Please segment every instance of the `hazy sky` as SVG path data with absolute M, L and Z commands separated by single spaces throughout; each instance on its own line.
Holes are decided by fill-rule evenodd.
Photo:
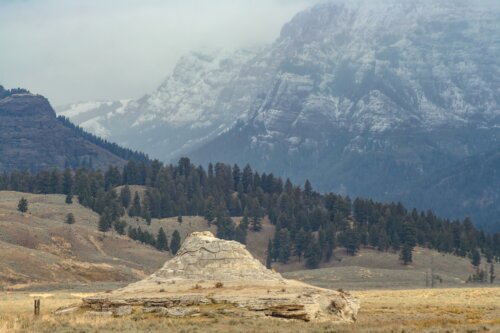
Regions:
M 318 1 L 312 0 L 142 0 L 0 0 L 0 83 L 8 88 L 20 86 L 44 95 L 55 105 L 78 101 L 111 99 L 136 98 L 156 88 L 170 71 L 181 55 L 192 50 L 245 47 L 273 41 L 279 34 L 281 26 L 293 17 L 295 13 Z

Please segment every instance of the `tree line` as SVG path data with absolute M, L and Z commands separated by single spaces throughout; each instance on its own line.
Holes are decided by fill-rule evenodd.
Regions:
M 6 89 L 1 85 L 0 86 L 0 99 L 16 94 L 18 94 L 31 93 L 27 90 L 22 88 L 18 88 Z
M 337 247 L 343 248 L 348 255 L 355 255 L 361 247 L 369 247 L 384 251 L 399 251 L 402 263 L 407 264 L 413 261 L 412 253 L 415 245 L 470 258 L 476 252 L 482 253 L 489 261 L 500 260 L 500 233 L 492 234 L 476 229 L 468 217 L 462 221 L 445 219 L 437 216 L 431 211 L 410 210 L 400 203 L 382 203 L 362 198 L 352 198 L 332 193 L 317 193 L 308 181 L 300 187 L 271 174 L 255 172 L 248 164 L 242 168 L 221 163 L 209 164 L 207 168 L 193 165 L 189 159 L 181 158 L 177 164 L 164 165 L 157 161 L 129 161 L 123 168 L 109 167 L 106 171 L 92 170 L 86 168 L 44 171 L 34 175 L 27 172 L 14 172 L 0 176 L 0 189 L 37 193 L 64 193 L 69 198 L 75 196 L 81 204 L 92 209 L 101 215 L 99 230 L 114 228 L 120 230 L 120 218 L 124 213 L 142 218 L 148 223 L 154 218 L 177 217 L 182 223 L 182 216 L 203 216 L 209 225 L 217 225 L 217 237 L 237 240 L 245 244 L 247 232 L 260 232 L 263 218 L 267 216 L 275 228 L 275 235 L 269 240 L 267 262 L 287 263 L 292 257 L 305 260 L 307 267 L 316 268 L 322 262 L 331 260 Z M 128 230 L 127 234 L 132 238 L 148 243 L 157 242 L 159 236 L 147 235 L 144 230 Z M 136 193 L 131 193 L 128 185 L 142 185 L 147 187 L 142 198 Z M 236 223 L 232 217 L 242 217 L 240 223 Z M 116 186 L 122 186 L 121 190 L 116 192 Z
M 62 116 L 58 116 L 57 119 L 62 125 L 71 129 L 81 137 L 89 141 L 102 148 L 107 150 L 121 158 L 125 160 L 133 160 L 138 161 L 149 162 L 149 158 L 148 155 L 141 152 L 122 147 L 115 143 L 110 142 L 95 135 L 86 131 L 79 126 L 74 124 L 66 117 Z

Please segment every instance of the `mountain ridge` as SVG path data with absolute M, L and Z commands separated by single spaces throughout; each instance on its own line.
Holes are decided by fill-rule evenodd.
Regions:
M 124 154 L 130 151 L 126 149 L 119 150 L 118 146 L 85 139 L 85 133 L 79 130 L 68 121 L 64 123 L 57 119 L 55 112 L 46 98 L 40 95 L 35 95 L 24 91 L 20 93 L 10 94 L 0 100 L 0 171 L 11 171 L 18 170 L 36 172 L 49 169 L 70 167 L 74 168 L 84 166 L 93 168 L 104 169 L 110 166 L 121 166 L 125 165 L 125 159 L 113 153 L 108 149 L 113 148 L 118 151 L 117 153 L 123 156 L 134 157 L 133 151 L 130 155 Z
M 333 190 L 390 201 L 403 198 L 408 205 L 421 204 L 430 191 L 417 184 L 422 180 L 456 165 L 471 166 L 465 160 L 500 146 L 500 76 L 498 59 L 500 10 L 486 1 L 472 4 L 465 2 L 397 1 L 385 0 L 373 5 L 365 1 L 350 2 L 338 1 L 319 4 L 299 13 L 285 25 L 275 42 L 257 51 L 248 60 L 233 54 L 233 64 L 239 64 L 228 71 L 213 72 L 212 68 L 222 68 L 216 57 L 193 55 L 180 60 L 173 76 L 182 74 L 188 80 L 194 76 L 202 83 L 185 90 L 187 86 L 169 85 L 168 93 L 160 89 L 154 93 L 157 116 L 148 120 L 155 126 L 138 128 L 138 122 L 129 122 L 137 139 L 134 143 L 118 136 L 109 138 L 169 161 L 185 154 L 200 163 L 221 161 L 242 164 L 249 162 L 258 169 L 272 172 L 301 182 L 308 178 L 322 190 Z M 161 106 L 178 101 L 168 96 L 176 94 L 183 90 L 182 106 L 177 109 L 180 115 L 193 116 L 191 105 L 200 97 L 208 95 L 217 102 L 206 108 L 204 114 L 211 114 L 211 130 L 199 130 L 204 121 L 197 118 L 179 132 L 173 129 L 172 119 L 162 121 Z M 481 223 L 499 227 L 493 206 L 487 206 L 487 217 L 480 217 Z M 457 209 L 459 215 L 476 217 L 483 207 L 469 205 L 470 209 Z M 464 205 L 450 199 L 444 203 L 446 212 Z M 138 114 L 144 109 L 124 108 L 125 114 Z M 440 210 L 431 202 L 431 209 Z M 209 73 L 200 78 L 197 73 Z

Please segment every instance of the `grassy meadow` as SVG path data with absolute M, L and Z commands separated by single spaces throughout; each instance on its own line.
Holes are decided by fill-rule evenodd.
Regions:
M 141 313 L 122 318 L 102 317 L 91 317 L 81 314 L 56 316 L 51 313 L 59 307 L 76 303 L 87 294 L 70 291 L 59 291 L 52 293 L 0 292 L 0 333 L 9 333 L 26 332 L 39 333 L 48 332 L 52 333 L 67 332 L 91 333 L 118 332 L 201 332 L 311 332 L 500 332 L 500 288 L 452 288 L 447 289 L 381 290 L 366 290 L 353 292 L 361 301 L 361 308 L 356 324 L 320 324 L 274 319 L 256 319 L 228 318 L 221 316 L 192 318 L 188 319 L 156 318 L 145 318 Z M 33 315 L 33 300 L 36 296 L 41 299 L 41 315 L 36 319 Z

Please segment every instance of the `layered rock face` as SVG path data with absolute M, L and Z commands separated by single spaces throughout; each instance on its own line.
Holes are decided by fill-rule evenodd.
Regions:
M 237 242 L 218 239 L 209 232 L 200 232 L 189 235 L 177 255 L 166 263 L 161 269 L 146 279 L 112 292 L 85 298 L 80 306 L 73 309 L 89 312 L 95 315 L 112 315 L 119 316 L 139 312 L 155 315 L 176 317 L 197 316 L 220 314 L 243 317 L 273 317 L 311 321 L 349 322 L 355 320 L 359 307 L 359 300 L 345 292 L 323 289 L 292 280 L 283 279 L 280 274 L 267 269 L 247 251 L 243 245 Z M 66 313 L 69 309 L 60 309 L 58 313 Z
M 66 127 L 57 120 L 56 115 L 47 99 L 41 96 L 27 93 L 11 95 L 0 100 L 0 171 L 27 170 L 34 172 L 54 168 L 77 167 L 87 163 L 96 168 L 106 168 L 110 165 L 124 166 L 125 161 L 112 153 L 84 139 L 76 131 Z

